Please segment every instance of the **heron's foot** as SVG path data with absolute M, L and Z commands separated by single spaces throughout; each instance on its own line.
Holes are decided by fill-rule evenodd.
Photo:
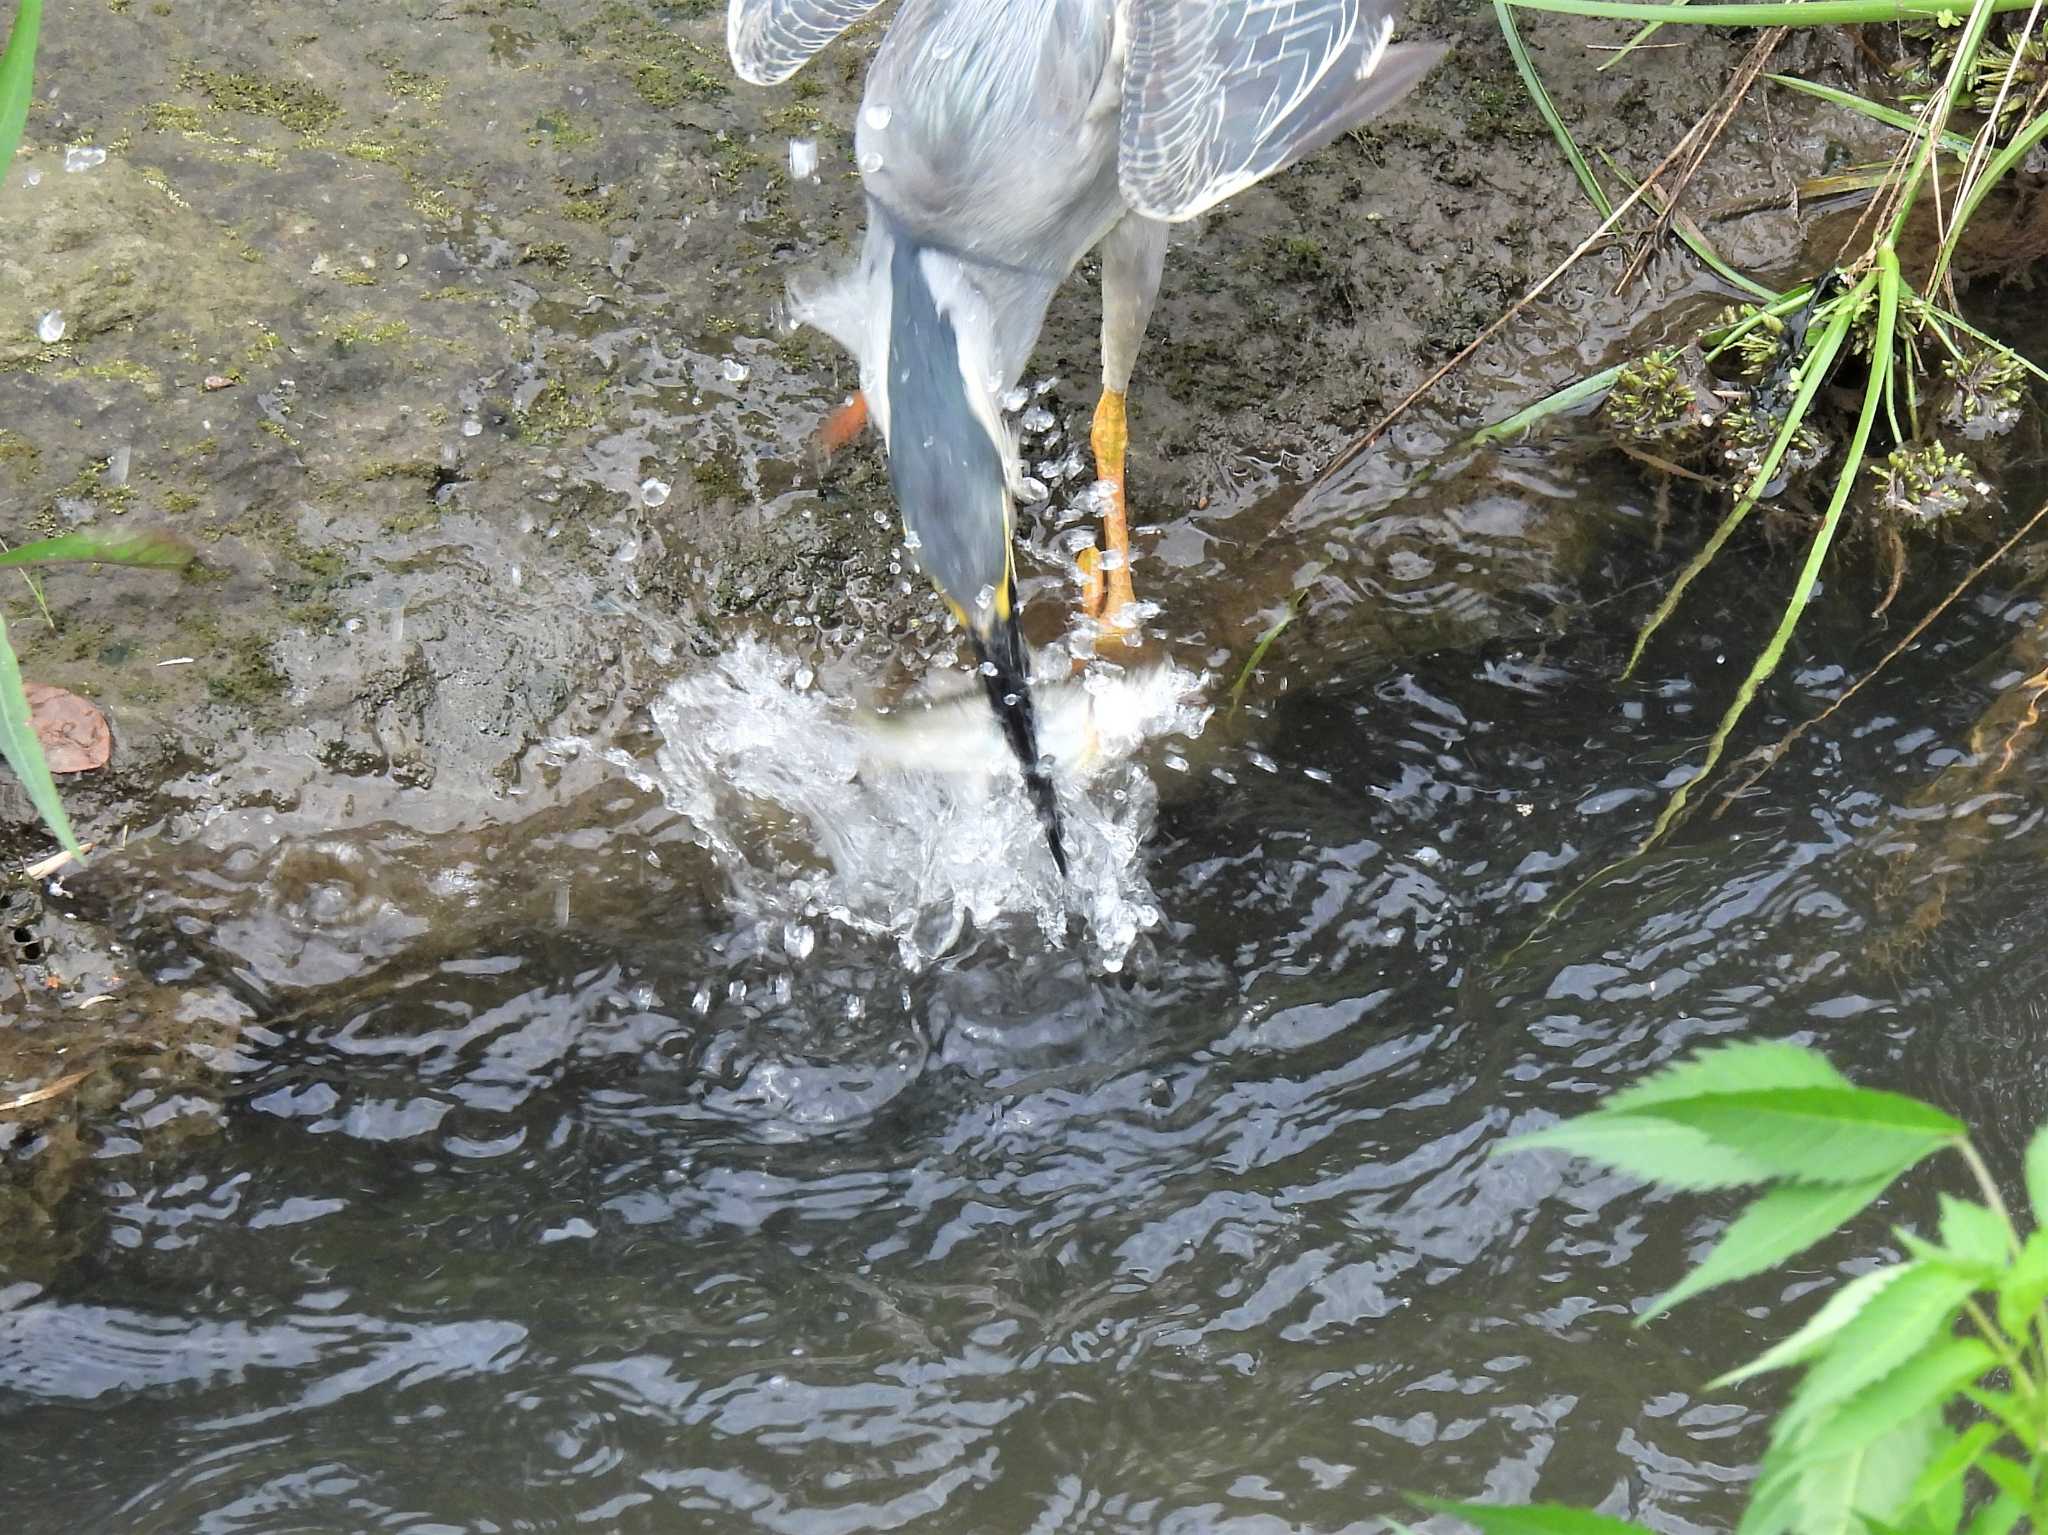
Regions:
M 1102 499 L 1100 546 L 1082 551 L 1079 561 L 1083 575 L 1082 612 L 1095 626 L 1093 645 L 1098 654 L 1114 656 L 1142 644 L 1141 616 L 1130 573 L 1130 548 L 1125 489 L 1125 457 L 1128 440 L 1124 393 L 1105 389 L 1095 412 L 1091 438 Z
M 818 430 L 816 441 L 819 454 L 828 459 L 842 449 L 863 431 L 869 420 L 868 406 L 863 393 L 855 392 L 845 404 L 830 414 Z

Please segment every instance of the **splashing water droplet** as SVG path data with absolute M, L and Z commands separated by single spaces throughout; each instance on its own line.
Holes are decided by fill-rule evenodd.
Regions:
M 881 104 L 871 104 L 863 111 L 863 123 L 869 130 L 880 131 L 886 129 L 892 120 L 893 114 L 891 107 Z
M 461 434 L 466 437 L 475 437 L 481 434 L 483 425 L 476 419 L 472 417 L 463 419 L 461 427 Z
M 66 332 L 66 322 L 63 312 L 59 309 L 53 309 L 42 316 L 37 327 L 38 338 L 45 344 L 56 344 L 62 340 Z
M 1020 429 L 1029 434 L 1042 434 L 1051 430 L 1056 423 L 1056 419 L 1051 411 L 1042 406 L 1034 405 L 1024 411 L 1019 419 Z
M 642 504 L 649 508 L 657 508 L 665 504 L 671 495 L 672 485 L 659 479 L 651 477 L 641 483 L 639 493 Z
M 864 175 L 872 175 L 878 173 L 883 167 L 883 157 L 877 152 L 869 151 L 861 154 L 858 162 L 859 168 Z
M 66 151 L 64 170 L 69 173 L 82 173 L 103 164 L 107 158 L 107 151 L 103 148 L 91 146 L 70 146 Z
M 1005 413 L 1015 413 L 1024 409 L 1031 397 L 1029 391 L 1021 385 L 1010 390 L 1002 396 L 1001 404 Z
M 1018 499 L 1027 504 L 1034 504 L 1046 501 L 1049 497 L 1049 490 L 1042 481 L 1034 477 L 1026 476 L 1020 481 L 1017 492 Z
M 788 144 L 790 174 L 794 180 L 805 181 L 816 179 L 818 165 L 818 148 L 815 140 L 807 138 L 792 138 Z
M 728 357 L 722 361 L 721 372 L 724 379 L 732 383 L 743 383 L 751 376 L 749 367 L 735 358 Z

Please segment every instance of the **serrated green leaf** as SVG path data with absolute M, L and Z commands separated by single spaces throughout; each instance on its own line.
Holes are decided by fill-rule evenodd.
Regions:
M 2002 1269 L 2011 1255 L 2011 1235 L 2005 1222 L 1984 1205 L 1944 1194 L 1940 1198 L 1940 1232 L 1943 1243 L 1962 1263 L 1993 1269 Z
M 2030 1203 L 2038 1227 L 2048 1228 L 2048 1124 L 2044 1124 L 2033 1136 L 2026 1151 L 2024 1162 L 2024 1175 Z
M 1813 1363 L 1776 1424 L 1773 1437 L 1783 1439 L 1804 1433 L 1821 1414 L 1892 1372 L 1949 1330 L 1964 1300 L 1974 1291 L 1972 1280 L 1942 1268 L 1920 1264 L 1878 1294 L 1832 1338 L 1825 1352 Z
M 1415 1496 L 1409 1499 L 1419 1506 L 1462 1519 L 1486 1535 L 1645 1535 L 1645 1527 L 1581 1509 L 1552 1504 L 1509 1506 L 1463 1502 Z
M 1800 1459 L 1835 1459 L 1863 1445 L 1879 1442 L 1908 1421 L 1938 1409 L 1963 1385 L 1977 1380 L 1998 1362 L 1995 1353 L 1976 1338 L 1950 1338 L 1929 1346 L 1834 1408 L 1802 1436 L 1797 1449 Z
M 1799 1462 L 1787 1446 L 1778 1446 L 1766 1456 L 1750 1506 L 1738 1527 L 1743 1535 L 1862 1535 L 1868 1520 L 1893 1520 L 1905 1512 L 1911 1487 L 1933 1451 L 1941 1427 L 1938 1411 L 1929 1411 L 1839 1458 Z M 1762 1504 L 1765 1518 L 1751 1517 Z
M 1509 1140 L 1499 1148 L 1502 1153 L 1543 1149 L 1569 1152 L 1671 1187 L 1698 1192 L 1741 1186 L 1768 1180 L 1772 1172 L 1689 1127 L 1646 1116 L 1616 1114 L 1601 1110 Z
M 1938 1242 L 1932 1242 L 1904 1228 L 1894 1228 L 1894 1236 L 1910 1256 L 1918 1262 L 1945 1269 L 1969 1278 L 1978 1289 L 1994 1289 L 2004 1271 L 2003 1263 L 1989 1264 L 1965 1261 L 1950 1248 Z
M 1890 1174 L 1855 1185 L 1788 1184 L 1763 1194 L 1732 1222 L 1712 1252 L 1681 1282 L 1652 1301 L 1638 1321 L 1638 1325 L 1710 1288 L 1763 1271 L 1792 1256 L 1832 1233 L 1882 1194 L 1892 1179 Z
M 2004 1429 L 1996 1423 L 1978 1422 L 1959 1435 L 1951 1435 L 1948 1443 L 1933 1456 L 1916 1481 L 1909 1497 L 1909 1503 L 1915 1506 L 1929 1502 L 1963 1477 L 1978 1457 L 2001 1437 Z
M 1601 1111 L 1619 1114 L 1641 1113 L 1663 1103 L 1720 1093 L 1796 1087 L 1847 1087 L 1851 1085 L 1824 1056 L 1808 1048 L 1776 1042 L 1743 1042 L 1704 1050 L 1688 1060 L 1658 1072 L 1604 1100 Z
M 4 618 L 0 618 L 0 752 L 22 783 L 39 815 L 64 848 L 75 854 L 80 850 L 57 791 L 39 739 L 31 722 L 31 714 L 14 651 L 7 636 Z
M 189 563 L 195 555 L 191 546 L 174 534 L 164 530 L 147 530 L 130 533 L 72 533 L 27 544 L 0 553 L 0 568 L 60 563 L 101 563 L 175 569 Z
M 1784 1177 L 1814 1182 L 1853 1183 L 1882 1175 L 1887 1179 L 1962 1136 L 1964 1127 L 1948 1115 L 1902 1095 L 1857 1088 L 1801 1087 L 1717 1093 L 1659 1103 L 1655 1115 L 1688 1125 Z
M 1910 1269 L 1910 1265 L 1892 1265 L 1853 1278 L 1841 1286 L 1801 1328 L 1750 1362 L 1709 1381 L 1707 1390 L 1718 1391 L 1763 1373 L 1807 1362 L 1880 1291 Z
M 0 54 L 0 182 L 4 182 L 19 144 L 30 100 L 43 0 L 20 0 L 4 54 Z
M 2021 1336 L 2032 1324 L 2038 1311 L 2048 1300 L 2048 1230 L 2036 1230 L 2026 1239 L 2018 1256 L 2000 1276 L 1997 1283 L 1997 1310 L 1999 1323 L 2010 1335 Z

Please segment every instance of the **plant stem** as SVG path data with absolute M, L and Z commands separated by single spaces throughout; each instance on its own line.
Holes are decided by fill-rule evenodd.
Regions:
M 2004 1224 L 2011 1253 L 2016 1258 L 2022 1248 L 2015 1224 L 1988 1166 L 1970 1140 L 1966 1136 L 1953 1144 L 1965 1161 L 1976 1180 L 1987 1205 Z
M 2012 1376 L 2015 1387 L 2031 1402 L 2036 1399 L 2037 1391 L 2033 1378 L 2027 1373 L 2018 1349 L 2000 1328 L 1984 1312 L 1973 1296 L 1963 1302 L 1963 1310 Z

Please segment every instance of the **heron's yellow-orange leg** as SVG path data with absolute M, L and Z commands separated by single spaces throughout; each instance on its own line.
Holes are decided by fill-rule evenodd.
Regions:
M 865 427 L 868 421 L 868 407 L 863 393 L 857 391 L 845 404 L 830 414 L 817 432 L 817 443 L 828 458 L 853 440 Z
M 1125 461 L 1128 437 L 1125 393 L 1105 388 L 1094 415 L 1091 436 L 1098 480 L 1108 489 L 1099 549 L 1084 551 L 1080 560 L 1084 574 L 1083 612 L 1097 623 L 1096 646 L 1100 650 L 1137 643 L 1138 636 L 1131 611 L 1136 601 L 1130 570 L 1130 550 L 1125 487 Z

